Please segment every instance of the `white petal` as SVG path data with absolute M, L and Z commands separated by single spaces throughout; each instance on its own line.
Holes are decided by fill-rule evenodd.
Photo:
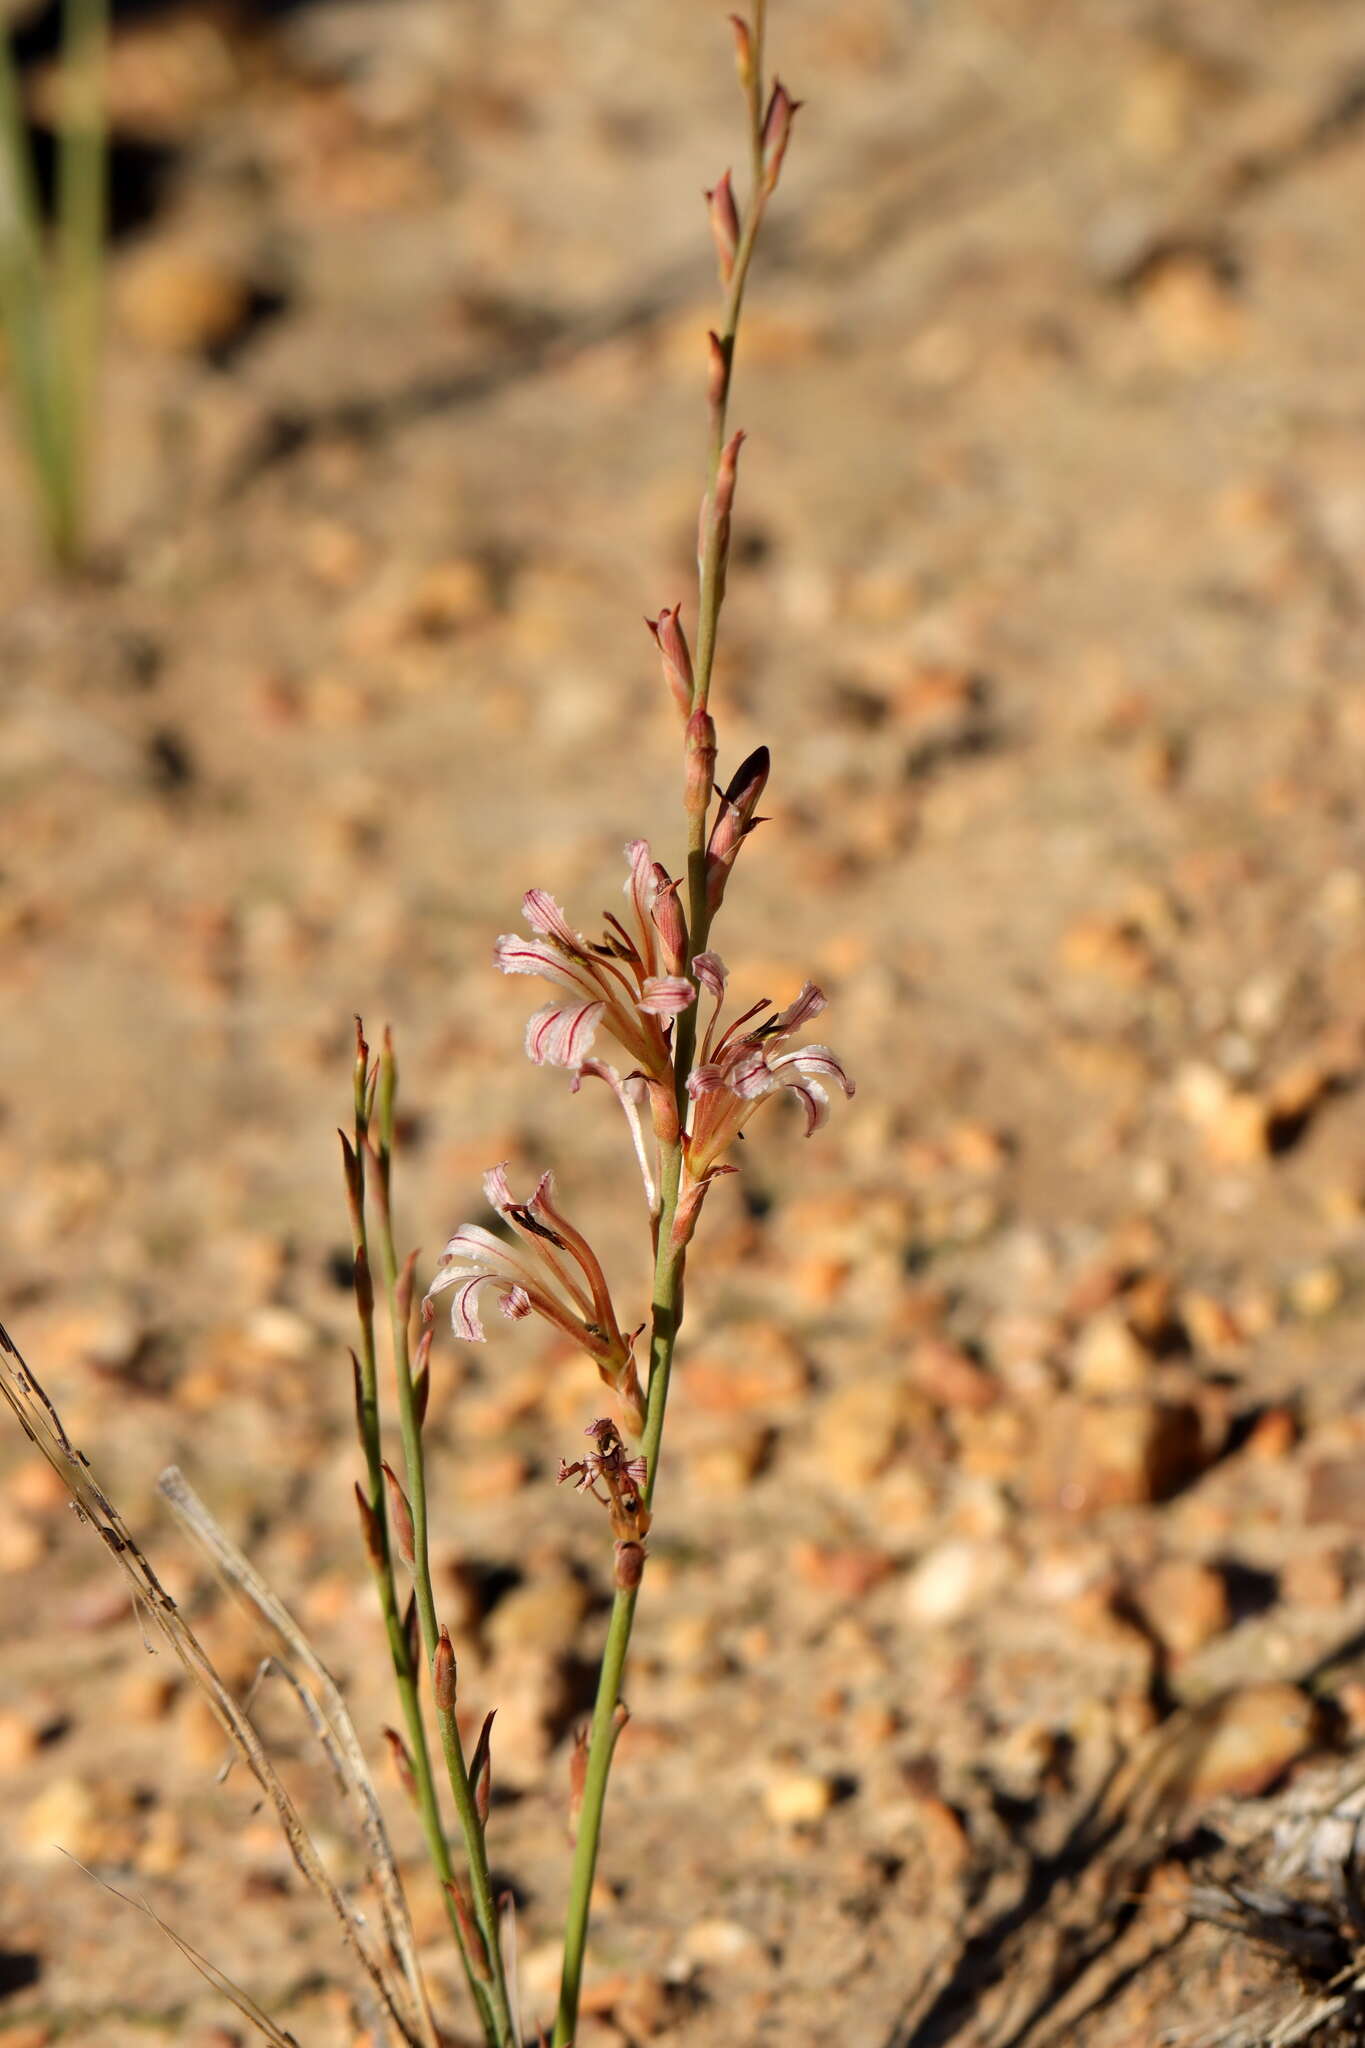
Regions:
M 532 1015 L 526 1027 L 525 1049 L 528 1057 L 535 1063 L 577 1068 L 590 1051 L 605 1005 L 601 1000 L 571 1004 L 548 1004 Z
M 856 1092 L 855 1085 L 829 1047 L 818 1044 L 813 1044 L 771 1057 L 769 1064 L 777 1078 L 788 1086 L 783 1069 L 794 1069 L 803 1076 L 818 1077 L 835 1082 L 846 1096 L 851 1098 Z
M 728 976 L 725 964 L 721 956 L 711 950 L 696 955 L 692 963 L 693 971 L 699 983 L 719 1001 L 723 997 Z
M 494 950 L 495 964 L 503 973 L 541 975 L 555 984 L 580 995 L 584 994 L 591 981 L 590 971 L 572 968 L 549 944 L 517 934 L 503 934 L 497 939 Z
M 771 1035 L 775 1037 L 786 1037 L 802 1026 L 827 1006 L 827 997 L 814 983 L 807 982 L 792 1003 L 771 1020 Z
M 696 998 L 696 991 L 690 980 L 681 976 L 656 976 L 645 979 L 637 1008 L 650 1015 L 677 1015 L 691 1007 Z
M 523 913 L 533 930 L 554 939 L 574 952 L 582 951 L 584 943 L 580 935 L 574 932 L 558 902 L 545 891 L 534 889 L 527 891 L 523 899 Z
M 482 1274 L 465 1281 L 457 1293 L 452 1304 L 451 1317 L 453 1331 L 463 1341 L 485 1342 L 485 1333 L 478 1311 L 476 1298 L 478 1290 L 491 1276 Z

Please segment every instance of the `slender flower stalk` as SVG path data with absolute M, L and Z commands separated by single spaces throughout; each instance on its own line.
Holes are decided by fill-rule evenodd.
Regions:
M 707 195 L 725 298 L 721 327 L 708 337 L 709 460 L 699 528 L 699 583 L 696 655 L 690 655 L 677 605 L 651 622 L 667 683 L 684 717 L 683 797 L 687 828 L 686 974 L 697 991 L 708 984 L 707 936 L 740 845 L 751 830 L 769 765 L 766 749 L 746 762 L 723 793 L 716 819 L 710 824 L 717 740 L 709 704 L 720 614 L 724 599 L 741 435 L 728 432 L 728 406 L 744 292 L 766 205 L 777 183 L 796 105 L 776 82 L 766 108 L 763 99 L 765 0 L 756 0 L 751 24 L 734 18 L 739 73 L 749 114 L 750 193 L 741 215 L 727 173 Z M 751 1033 L 741 1079 L 761 1066 L 765 1079 L 752 1096 L 739 1096 L 732 1069 L 721 1066 L 714 1086 L 692 1087 L 698 1004 L 678 1007 L 670 1037 L 674 1114 L 660 1114 L 655 1086 L 659 1189 L 647 1401 L 642 1441 L 645 1524 L 652 1513 L 676 1340 L 682 1315 L 686 1250 L 707 1186 L 724 1165 L 719 1156 L 759 1098 L 786 1078 Z M 621 1688 L 642 1575 L 643 1544 L 635 1542 L 625 1571 L 618 1552 L 615 1593 L 587 1749 L 575 1795 L 579 1806 L 553 2048 L 571 2048 L 577 2031 L 591 1896 L 601 1837 L 607 1783 L 622 1724 Z M 767 1032 L 769 1043 L 780 1043 L 799 1021 L 784 1013 Z M 689 1163 L 689 1113 L 697 1113 L 697 1158 Z M 815 1073 L 802 1075 L 807 1102 L 819 1105 Z
M 418 1808 L 427 1852 L 445 1897 L 447 1915 L 489 2048 L 521 2048 L 513 2033 L 497 1935 L 498 1924 L 484 1842 L 456 1725 L 453 1653 L 436 1619 L 429 1558 L 425 1467 L 421 1441 L 423 1356 L 414 1371 L 408 1343 L 412 1283 L 410 1267 L 399 1267 L 392 1225 L 391 1202 L 396 1067 L 387 1033 L 381 1060 L 374 1066 L 357 1019 L 353 1142 L 342 1135 L 360 1336 L 356 1370 L 356 1419 L 366 1462 L 368 1490 L 357 1489 L 363 1534 L 377 1585 L 407 1739 L 388 1731 L 399 1774 Z M 442 1749 L 462 1831 L 475 1903 L 473 1915 L 464 1905 L 443 1821 L 420 1698 L 419 1664 L 399 1600 L 394 1562 L 395 1548 L 412 1573 L 420 1643 L 430 1669 Z M 367 1204 L 371 1192 L 379 1214 L 378 1248 L 391 1325 L 396 1385 L 407 1481 L 405 1489 L 383 1457 L 374 1316 L 375 1304 Z

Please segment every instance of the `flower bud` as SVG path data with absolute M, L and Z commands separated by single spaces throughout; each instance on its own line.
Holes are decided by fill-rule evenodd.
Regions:
M 433 1661 L 433 1693 L 438 1712 L 449 1713 L 454 1709 L 456 1697 L 456 1661 L 448 1628 L 442 1625 Z
M 713 330 L 708 330 L 707 399 L 712 416 L 717 415 L 724 406 L 728 390 L 730 371 L 731 355 L 721 337 Z
M 393 1727 L 385 1726 L 382 1731 L 389 1750 L 396 1774 L 403 1789 L 410 1799 L 416 1802 L 418 1797 L 416 1781 L 408 1749 L 401 1735 Z
M 384 1547 L 379 1519 L 358 1482 L 355 1491 L 364 1544 L 371 1563 L 377 1569 L 382 1569 L 384 1564 Z
M 353 1268 L 353 1286 L 359 1317 L 367 1325 L 374 1314 L 374 1295 L 372 1279 L 367 1253 L 363 1245 L 356 1251 Z
M 716 753 L 715 723 L 704 709 L 698 709 L 689 719 L 686 733 L 684 771 L 684 803 L 689 816 L 703 814 L 709 805 L 712 791 Z
M 443 1888 L 451 1900 L 474 1976 L 484 1983 L 491 1981 L 486 1944 L 476 1923 L 468 1901 L 457 1879 L 453 1878 L 443 1881 Z
M 418 1253 L 415 1249 L 405 1259 L 394 1288 L 394 1304 L 396 1312 L 405 1327 L 410 1319 L 415 1280 L 415 1271 Z
M 635 1364 L 632 1358 L 627 1364 L 617 1385 L 617 1390 L 627 1428 L 636 1436 L 643 1433 L 646 1416 L 646 1401 Z
M 414 1413 L 418 1431 L 424 1426 L 429 1402 L 431 1380 L 430 1363 L 430 1354 L 434 1330 L 427 1326 L 419 1340 L 416 1350 L 412 1377 Z
M 473 1791 L 475 1810 L 481 1826 L 486 1826 L 491 1804 L 491 1730 L 496 1710 L 491 1710 L 485 1717 L 471 1757 L 469 1768 L 469 1778 Z
M 660 864 L 654 863 L 654 876 L 658 890 L 651 912 L 651 919 L 660 937 L 665 968 L 668 976 L 680 976 L 686 973 L 688 959 L 688 935 L 686 919 L 679 898 L 680 883 L 670 879 Z
M 645 621 L 660 651 L 665 679 L 684 718 L 689 716 L 692 708 L 693 674 L 690 654 L 680 622 L 681 604 L 661 612 L 657 620 Z
M 754 816 L 770 771 L 770 751 L 763 745 L 745 759 L 721 795 L 719 810 L 708 840 L 706 855 L 707 896 L 709 910 L 714 913 L 722 900 L 728 876 L 744 838 L 763 820 Z
M 729 18 L 735 44 L 737 69 L 741 85 L 747 92 L 752 85 L 754 77 L 754 59 L 752 35 L 749 26 L 740 16 L 732 14 Z
M 733 193 L 730 170 L 726 170 L 715 187 L 706 192 L 711 230 L 716 247 L 721 283 L 727 285 L 732 277 L 740 233 L 740 221 Z
M 775 189 L 790 137 L 791 128 L 795 113 L 803 103 L 792 99 L 780 81 L 775 81 L 765 114 L 762 135 L 764 170 L 763 191 L 769 195 Z
M 415 1569 L 414 1528 L 410 1505 L 401 1485 L 389 1464 L 385 1462 L 382 1467 L 387 1484 L 390 1510 L 398 1552 L 404 1563 L 411 1569 Z
M 699 553 L 703 575 L 709 545 L 714 552 L 717 603 L 724 597 L 730 542 L 732 510 L 737 478 L 737 460 L 746 435 L 739 429 L 727 442 L 722 450 L 716 476 L 714 492 L 707 494 L 702 503 L 699 538 Z

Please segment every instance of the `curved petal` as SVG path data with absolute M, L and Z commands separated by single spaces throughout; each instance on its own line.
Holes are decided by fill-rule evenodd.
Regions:
M 710 950 L 697 954 L 692 962 L 692 968 L 698 982 L 719 1002 L 724 996 L 728 973 L 724 962 L 720 955 Z
M 679 1014 L 692 1006 L 696 998 L 696 990 L 691 981 L 682 976 L 652 976 L 644 981 L 637 1008 L 646 1014 L 671 1016 Z
M 733 1049 L 733 1058 L 727 1062 L 726 1084 L 736 1095 L 745 1100 L 755 1100 L 768 1093 L 777 1083 L 762 1047 L 750 1041 L 740 1041 Z
M 651 914 L 658 890 L 649 843 L 642 838 L 626 843 L 625 854 L 631 870 L 623 889 L 633 908 L 646 950 L 646 959 L 652 954 L 653 934 Z
M 799 1099 L 805 1112 L 806 1120 L 805 1136 L 809 1137 L 827 1120 L 829 1111 L 829 1097 L 825 1090 L 815 1081 L 805 1082 L 794 1080 L 786 1084 Z
M 507 1245 L 503 1240 L 481 1226 L 473 1224 L 461 1224 L 443 1247 L 439 1262 L 441 1270 L 451 1263 L 473 1264 L 483 1268 L 491 1266 L 496 1269 L 507 1255 Z
M 828 998 L 816 984 L 807 982 L 792 1003 L 769 1020 L 768 1031 L 772 1037 L 788 1037 L 826 1007 Z
M 525 1042 L 526 1055 L 535 1063 L 577 1068 L 590 1051 L 605 1004 L 600 1000 L 571 1004 L 549 1004 L 534 1013 L 527 1023 Z
M 651 1166 L 642 1113 L 647 1101 L 647 1085 L 642 1075 L 633 1073 L 623 1078 L 614 1066 L 594 1058 L 583 1062 L 574 1077 L 572 1087 L 576 1093 L 584 1075 L 601 1079 L 615 1094 L 627 1119 L 651 1215 L 658 1214 L 659 1200 L 656 1179 Z
M 514 1286 L 503 1293 L 499 1301 L 500 1312 L 509 1320 L 518 1320 L 531 1313 L 533 1305 L 530 1295 L 522 1287 Z
M 486 1342 L 484 1329 L 479 1315 L 476 1298 L 479 1288 L 495 1277 L 485 1272 L 466 1279 L 457 1290 L 451 1308 L 452 1327 L 457 1337 L 465 1341 Z
M 694 1099 L 720 1091 L 727 1085 L 725 1072 L 718 1063 L 708 1062 L 694 1067 L 688 1077 L 686 1085 L 688 1095 Z
M 555 984 L 577 994 L 584 995 L 597 984 L 590 965 L 583 967 L 571 966 L 550 944 L 516 934 L 503 934 L 498 937 L 494 950 L 495 965 L 504 973 L 541 975 Z
M 772 1057 L 769 1062 L 772 1072 L 782 1085 L 794 1085 L 787 1080 L 783 1070 L 793 1068 L 803 1076 L 832 1080 L 849 1099 L 856 1093 L 856 1086 L 830 1048 L 819 1044 L 812 1044 Z
M 580 954 L 586 950 L 582 936 L 573 930 L 557 901 L 545 891 L 532 888 L 523 897 L 523 913 L 533 930 L 555 941 L 572 953 Z
M 505 1215 L 512 1206 L 514 1201 L 506 1175 L 507 1162 L 505 1161 L 486 1172 L 483 1179 L 483 1188 L 486 1201 L 498 1213 Z

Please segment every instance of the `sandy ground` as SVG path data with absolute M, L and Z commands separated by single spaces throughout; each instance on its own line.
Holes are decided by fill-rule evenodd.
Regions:
M 606 1846 L 585 2048 L 644 2042 L 857 2048 L 1190 2042 L 1296 1982 L 1180 1911 L 1230 1795 L 1263 1793 L 1307 1757 L 1347 1765 L 1365 1730 L 1354 1644 L 1365 1621 L 1365 1239 L 1362 594 L 1365 452 L 1360 369 L 1365 23 L 1349 5 L 773 2 L 772 44 L 803 110 L 743 338 L 734 417 L 750 431 L 718 699 L 722 767 L 765 740 L 775 773 L 716 940 L 746 998 L 820 979 L 858 1095 L 809 1146 L 773 1111 L 703 1223 Z M 527 885 L 550 888 L 584 928 L 619 897 L 622 843 L 643 830 L 677 863 L 676 732 L 640 618 L 687 592 L 701 454 L 700 341 L 715 309 L 701 191 L 741 150 L 723 6 L 324 0 L 269 15 L 177 4 L 121 18 L 111 79 L 120 195 L 95 569 L 64 588 L 36 569 L 18 466 L 1 468 L 0 1313 L 234 1680 L 247 1681 L 260 1646 L 157 1509 L 155 1474 L 174 1458 L 315 1634 L 371 1742 L 394 1712 L 353 1524 L 344 1214 L 335 1163 L 353 1011 L 397 1031 L 409 1118 L 401 1229 L 430 1258 L 500 1158 L 518 1183 L 552 1164 L 636 1320 L 647 1299 L 638 1200 L 609 1106 L 521 1058 L 528 989 L 489 964 Z M 362 2038 L 332 1934 L 201 1708 L 144 1644 L 110 1569 L 13 1434 L 0 1448 L 0 2044 L 226 2044 L 232 2018 L 157 1935 L 53 1846 L 150 1902 L 313 2048 Z M 529 2008 L 547 2010 L 566 1872 L 566 1765 L 606 1607 L 603 1529 L 552 1477 L 600 1406 L 593 1374 L 518 1325 L 478 1352 L 442 1341 L 431 1420 L 440 1565 L 473 1716 L 498 1703 L 496 1865 L 518 1892 Z M 347 1879 L 357 1873 L 329 1788 L 286 1697 L 266 1695 L 260 1720 Z M 436 1983 L 452 1975 L 400 1792 L 389 1787 Z

